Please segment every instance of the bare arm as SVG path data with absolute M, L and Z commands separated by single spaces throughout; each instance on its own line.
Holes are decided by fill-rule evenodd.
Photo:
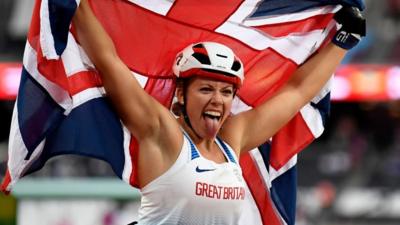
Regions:
M 127 127 L 136 137 L 143 138 L 144 136 L 153 135 L 152 133 L 159 130 L 162 120 L 173 120 L 167 109 L 150 96 L 142 89 L 125 64 L 121 60 L 118 55 L 113 43 L 111 39 L 105 31 L 102 26 L 94 15 L 87 1 L 82 1 L 80 6 L 77 11 L 73 21 L 78 34 L 79 40 L 85 51 L 100 73 L 103 83 L 108 95 L 111 99 L 114 106 Z
M 332 42 L 300 67 L 297 70 L 286 84 L 272 97 L 266 102 L 256 108 L 233 117 L 227 121 L 222 135 L 234 148 L 243 152 L 250 150 L 262 144 L 276 133 L 282 127 L 306 104 L 311 100 L 326 83 L 333 73 L 335 69 L 345 55 L 346 50 L 350 49 L 356 45 L 366 33 L 366 22 L 357 8 L 353 7 L 344 7 L 335 14 L 335 20 L 342 25 L 332 40 Z
M 87 0 L 82 0 L 73 20 L 74 26 L 77 32 L 80 43 L 83 48 L 100 73 L 105 90 L 119 116 L 132 134 L 136 137 L 140 146 L 140 152 L 137 166 L 139 185 L 143 186 L 162 174 L 169 168 L 176 159 L 183 141 L 183 137 L 179 125 L 169 111 L 144 91 L 126 66 L 119 57 L 112 41 L 99 22 L 93 13 Z M 152 164 L 152 170 L 145 169 Z
M 258 107 L 240 114 L 227 121 L 226 125 L 224 125 L 224 130 L 231 131 L 242 131 L 236 132 L 227 133 L 226 140 L 232 140 L 232 144 L 242 151 L 241 152 L 250 150 L 262 144 L 276 133 L 282 127 L 306 104 L 310 101 L 327 82 L 344 56 L 346 51 L 333 44 L 330 44 L 300 67 L 298 69 L 287 83 L 272 97 L 269 100 Z

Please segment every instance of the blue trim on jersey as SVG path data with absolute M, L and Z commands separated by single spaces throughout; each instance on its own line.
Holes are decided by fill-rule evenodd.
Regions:
M 222 147 L 228 158 L 231 162 L 236 163 L 236 161 L 231 152 L 224 142 L 223 140 L 218 137 L 217 138 L 218 141 Z
M 191 139 L 186 133 L 187 132 L 183 132 L 184 135 L 188 140 L 190 144 L 191 150 L 191 160 L 195 159 L 199 157 L 200 157 L 200 156 L 196 148 Z

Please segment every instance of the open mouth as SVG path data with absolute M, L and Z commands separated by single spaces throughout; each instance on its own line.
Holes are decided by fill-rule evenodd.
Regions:
M 220 120 L 221 118 L 221 113 L 219 112 L 211 111 L 207 111 L 203 113 L 203 116 L 207 118 L 209 118 L 213 120 Z
M 203 115 L 205 122 L 205 126 L 207 134 L 211 137 L 215 137 L 217 134 L 219 130 L 220 126 L 220 121 L 222 118 L 222 114 L 221 112 L 213 111 L 205 111 L 203 114 Z

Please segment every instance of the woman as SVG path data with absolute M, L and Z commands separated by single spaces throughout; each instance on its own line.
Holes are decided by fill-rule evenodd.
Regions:
M 258 107 L 234 116 L 230 115 L 233 97 L 243 81 L 243 65 L 229 48 L 218 43 L 206 42 L 191 45 L 178 54 L 173 70 L 178 79 L 176 94 L 178 101 L 180 115 L 177 119 L 167 109 L 146 93 L 132 76 L 130 71 L 118 56 L 111 40 L 93 14 L 87 1 L 83 0 L 74 18 L 74 23 L 80 43 L 100 73 L 106 91 L 123 122 L 139 142 L 140 150 L 137 168 L 139 183 L 142 194 L 142 201 L 139 213 L 139 224 L 237 224 L 241 215 L 245 194 L 244 183 L 238 159 L 241 154 L 260 145 L 274 134 L 298 112 L 301 107 L 311 100 L 327 81 L 347 51 L 331 43 L 297 70 L 290 80 L 269 100 Z M 339 39 L 334 41 L 339 45 L 348 43 Z

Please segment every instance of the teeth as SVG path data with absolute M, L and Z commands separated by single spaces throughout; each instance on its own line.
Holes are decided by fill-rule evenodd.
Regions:
M 204 114 L 211 116 L 218 117 L 222 116 L 221 115 L 221 113 L 220 112 L 210 111 L 206 111 Z

